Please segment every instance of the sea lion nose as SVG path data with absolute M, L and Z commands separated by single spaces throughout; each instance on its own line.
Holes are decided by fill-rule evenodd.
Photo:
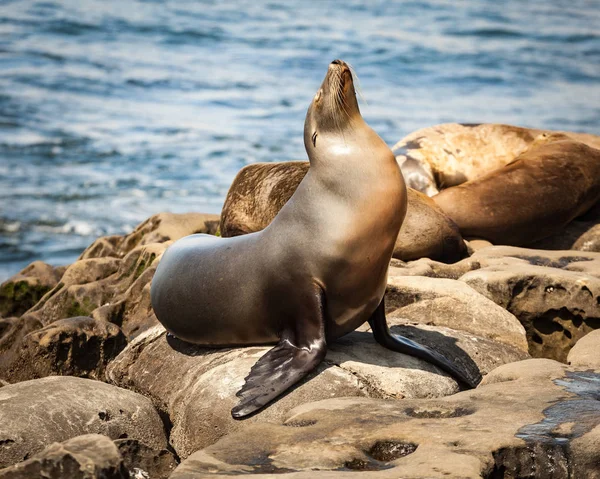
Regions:
M 346 66 L 346 64 L 344 61 L 337 59 L 333 61 L 332 61 L 330 65 L 330 67 L 334 67 L 335 69 L 334 65 L 337 66 Z

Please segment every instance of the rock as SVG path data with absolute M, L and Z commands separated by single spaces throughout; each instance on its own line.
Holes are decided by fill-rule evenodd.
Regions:
M 6 467 L 26 459 L 39 452 L 52 443 L 66 440 L 79 435 L 92 433 L 105 435 L 113 439 L 133 438 L 140 441 L 148 446 L 158 450 L 165 449 L 167 445 L 163 423 L 149 400 L 138 394 L 102 382 L 66 376 L 53 376 L 4 386 L 0 391 L 0 467 Z
M 576 250 L 594 252 L 600 252 L 600 224 L 596 224 L 588 230 L 577 239 L 573 245 L 572 249 Z
M 133 479 L 140 477 L 145 477 L 153 479 L 167 479 L 176 467 L 177 463 L 172 453 L 165 449 L 160 450 L 156 450 L 147 446 L 136 439 L 119 439 L 114 441 L 123 459 L 124 464 Z
M 407 263 L 393 261 L 390 268 L 390 277 L 426 276 L 432 278 L 459 279 L 517 317 L 526 329 L 530 353 L 536 357 L 548 357 L 564 361 L 571 347 L 585 334 L 600 327 L 600 289 L 600 254 L 593 252 L 569 251 L 549 251 L 503 246 L 492 246 L 475 251 L 472 256 L 452 265 L 448 265 L 425 259 Z M 412 280 L 426 284 L 426 280 L 416 278 Z M 431 317 L 431 313 L 420 311 L 427 317 Z M 408 289 L 402 293 L 410 297 Z
M 0 373 L 8 377 L 14 382 L 54 375 L 70 375 L 98 379 L 103 378 L 106 364 L 115 357 L 127 344 L 126 338 L 118 326 L 102 321 L 98 321 L 88 317 L 75 317 L 57 321 L 44 328 L 36 330 L 24 336 L 19 347 L 14 352 L 12 361 L 6 356 L 0 364 Z
M 563 269 L 571 271 L 584 271 L 587 264 L 592 264 L 597 265 L 600 260 L 600 254 L 592 252 L 566 251 L 557 251 L 539 250 L 508 246 L 495 246 L 482 249 L 469 258 L 462 261 L 463 265 L 462 268 L 458 265 L 448 265 L 448 267 L 457 266 L 457 269 L 463 270 L 468 266 L 469 269 L 477 269 L 482 267 L 493 266 L 519 264 L 528 264 L 534 266 L 540 266 Z M 597 276 L 600 276 L 600 271 L 597 271 Z
M 325 364 L 306 381 L 259 414 L 242 421 L 236 421 L 231 416 L 231 408 L 237 404 L 236 392 L 240 389 L 251 367 L 261 355 L 272 347 L 261 347 L 230 349 L 214 349 L 200 348 L 167 336 L 162 326 L 157 326 L 135 339 L 107 368 L 107 378 L 111 383 L 137 391 L 151 398 L 157 408 L 168 414 L 173 424 L 170 441 L 179 456 L 185 457 L 198 449 L 214 442 L 227 433 L 238 430 L 248 424 L 261 420 L 278 420 L 289 410 L 308 401 L 327 398 L 337 395 L 352 396 L 366 395 L 365 386 L 352 373 Z
M 514 316 L 466 284 L 448 279 L 428 278 L 413 276 L 400 276 L 401 271 L 391 268 L 388 278 L 388 287 L 386 297 L 386 309 L 390 324 L 394 324 L 394 318 L 405 318 L 423 324 L 446 327 L 465 332 L 480 337 L 506 344 L 523 351 L 527 351 L 527 343 L 524 328 Z
M 468 244 L 467 245 L 470 251 L 470 254 L 473 254 L 474 252 L 487 247 L 493 246 L 492 243 L 486 240 L 482 239 L 471 239 L 467 242 Z
M 60 443 L 54 443 L 29 459 L 4 469 L 0 470 L 0 479 L 29 479 L 33 478 L 80 479 L 126 479 L 130 477 L 117 448 L 108 437 L 96 434 L 89 434 L 76 437 Z
M 568 354 L 567 359 L 568 364 L 575 367 L 588 368 L 596 370 L 600 370 L 600 328 L 587 334 L 577 341 Z
M 45 294 L 57 284 L 64 270 L 62 267 L 56 268 L 40 261 L 37 261 L 32 263 L 16 275 L 12 277 L 0 285 L 0 317 L 19 316 L 36 304 Z
M 4 318 L 0 319 L 0 378 L 10 381 L 12 372 L 12 367 L 19 356 L 21 349 L 23 338 L 33 331 L 40 329 L 42 325 L 37 319 L 33 318 L 22 317 L 20 318 Z
M 233 477 L 244 474 L 294 473 L 294 478 L 354 477 L 359 470 L 362 477 L 392 478 L 409 477 L 413 479 L 440 478 L 550 477 L 554 479 L 577 477 L 597 477 L 600 449 L 596 448 L 600 421 L 600 402 L 597 396 L 598 372 L 578 372 L 552 360 L 532 359 L 502 366 L 491 372 L 477 389 L 463 392 L 444 398 L 395 401 L 366 398 L 336 398 L 303 405 L 290 412 L 282 424 L 264 423 L 250 425 L 243 431 L 228 435 L 213 445 L 191 455 L 173 472 L 172 479 L 192 479 L 204 477 Z
M 158 323 L 150 303 L 150 282 L 162 253 L 172 241 L 193 233 L 204 233 L 217 230 L 218 216 L 191 213 L 178 215 L 169 213 L 161 213 L 150 218 L 135 229 L 131 234 L 121 237 L 100 238 L 83 253 L 78 261 L 67 268 L 58 284 L 41 299 L 38 304 L 26 313 L 27 317 L 36 319 L 44 325 L 66 318 L 77 316 L 90 316 L 95 319 L 113 323 L 121 327 L 127 338 L 132 338 Z
M 220 219 L 220 215 L 195 213 L 178 214 L 170 213 L 161 213 L 151 217 L 136 227 L 133 232 L 125 236 L 112 236 L 100 238 L 90 245 L 80 256 L 80 260 L 108 256 L 121 258 L 140 245 L 148 245 L 154 243 L 163 243 L 167 241 L 174 241 L 188 235 L 200 233 L 213 234 L 217 233 Z
M 533 266 L 529 264 L 513 264 L 506 266 L 491 266 L 473 271 L 463 275 L 460 279 L 516 316 L 524 326 L 527 333 L 530 354 L 535 357 L 546 357 L 566 361 L 568 352 L 579 339 L 592 330 L 600 327 L 600 279 L 586 274 L 552 267 Z
M 226 434 L 243 429 L 251 423 L 280 420 L 291 409 L 308 401 L 343 396 L 366 396 L 380 398 L 405 398 L 446 396 L 458 391 L 457 383 L 434 366 L 417 358 L 390 351 L 376 344 L 370 332 L 356 331 L 330 345 L 327 356 L 319 368 L 296 388 L 249 419 L 242 421 L 233 420 L 229 411 L 237 404 L 236 393 L 241 387 L 251 367 L 271 346 L 230 349 L 214 349 L 200 348 L 167 336 L 161 326 L 157 326 L 135 339 L 107 368 L 107 378 L 111 383 L 137 391 L 151 398 L 157 408 L 169 415 L 173 425 L 170 441 L 179 456 L 186 457 L 193 452 L 214 442 Z M 475 378 L 506 361 L 515 361 L 527 356 L 526 352 L 513 346 L 441 327 L 405 325 L 392 327 L 393 331 L 404 334 L 436 349 L 454 360 Z
M 582 436 L 576 438 L 571 441 L 572 470 L 577 472 L 587 479 L 600 479 L 600 461 L 597 456 L 600 449 L 600 426 L 597 426 Z M 572 477 L 576 477 L 574 474 Z

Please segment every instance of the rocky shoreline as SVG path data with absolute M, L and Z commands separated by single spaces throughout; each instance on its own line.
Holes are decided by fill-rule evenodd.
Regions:
M 289 473 L 295 477 L 336 477 L 361 471 L 366 477 L 449 478 L 501 477 L 600 478 L 600 247 L 599 226 L 589 225 L 579 238 L 567 240 L 573 250 L 548 250 L 471 244 L 471 256 L 450 266 L 426 259 L 408 262 L 392 260 L 386 299 L 390 328 L 450 356 L 474 377 L 485 377 L 475 390 L 461 391 L 458 383 L 429 363 L 383 349 L 365 327 L 334 343 L 317 371 L 270 407 L 243 422 L 231 419 L 230 411 L 248 370 L 269 347 L 212 350 L 195 347 L 168 336 L 153 314 L 149 296 L 150 282 L 161 255 L 171 242 L 192 233 L 217 233 L 218 215 L 163 213 L 150 218 L 128 235 L 99 238 L 72 265 L 58 269 L 37 261 L 0 286 L 0 469 L 0 478 L 50 477 L 165 478 L 228 477 L 245 474 Z

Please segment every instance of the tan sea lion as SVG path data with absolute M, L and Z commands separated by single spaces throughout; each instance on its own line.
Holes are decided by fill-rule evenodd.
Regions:
M 310 162 L 295 161 L 291 162 L 265 163 L 252 164 L 242 168 L 235 178 L 228 192 L 221 214 L 220 230 L 223 237 L 231 237 L 259 231 L 268 226 L 276 215 L 290 198 L 308 171 Z M 407 194 L 408 202 L 407 212 L 394 248 L 393 257 L 405 261 L 410 261 L 424 257 L 447 263 L 453 263 L 467 256 L 467 249 L 458 228 L 429 197 L 409 187 Z
M 525 245 L 559 232 L 575 218 L 583 214 L 600 201 L 600 151 L 560 133 L 542 133 L 528 149 L 507 165 L 471 181 L 444 190 L 432 199 L 456 222 L 464 236 L 483 238 L 495 244 Z
M 169 332 L 183 340 L 206 346 L 223 347 L 276 343 L 252 368 L 238 394 L 241 402 L 231 412 L 235 418 L 244 417 L 262 408 L 312 371 L 324 358 L 328 343 L 369 321 L 377 342 L 395 351 L 418 356 L 439 366 L 467 384 L 475 384 L 452 363 L 435 351 L 391 333 L 387 327 L 383 299 L 387 283 L 387 272 L 394 246 L 406 209 L 406 188 L 398 165 L 388 146 L 364 121 L 358 108 L 351 71 L 344 62 L 337 60 L 330 64 L 327 74 L 308 110 L 305 122 L 304 140 L 311 167 L 293 195 L 268 227 L 258 232 L 232 238 L 223 238 L 207 235 L 192 235 L 176 241 L 163 254 L 152 282 L 151 299 L 156 316 Z
M 498 124 L 469 124 L 447 123 L 421 129 L 408 135 L 391 148 L 403 170 L 407 186 L 414 188 L 430 196 L 445 188 L 457 185 L 477 178 L 509 163 L 528 148 L 540 134 L 563 133 L 576 140 L 595 148 L 600 148 L 600 136 L 585 133 L 557 132 L 549 130 L 524 128 L 510 125 Z

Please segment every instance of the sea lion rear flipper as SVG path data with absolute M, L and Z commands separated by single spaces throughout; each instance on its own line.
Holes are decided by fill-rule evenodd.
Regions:
M 321 290 L 302 305 L 302 318 L 297 320 L 294 331 L 286 331 L 277 345 L 260 358 L 251 369 L 249 374 L 245 379 L 245 384 L 237 394 L 240 399 L 239 404 L 232 409 L 232 416 L 237 419 L 244 417 L 255 412 L 280 395 L 311 372 L 322 360 L 326 353 L 322 299 Z M 301 325 L 297 323 L 303 321 Z
M 473 380 L 445 357 L 436 351 L 413 341 L 407 338 L 391 333 L 387 325 L 385 314 L 384 298 L 381 303 L 372 315 L 369 321 L 375 340 L 381 345 L 391 350 L 405 354 L 417 357 L 433 364 L 451 375 L 460 382 L 474 389 L 481 378 Z

